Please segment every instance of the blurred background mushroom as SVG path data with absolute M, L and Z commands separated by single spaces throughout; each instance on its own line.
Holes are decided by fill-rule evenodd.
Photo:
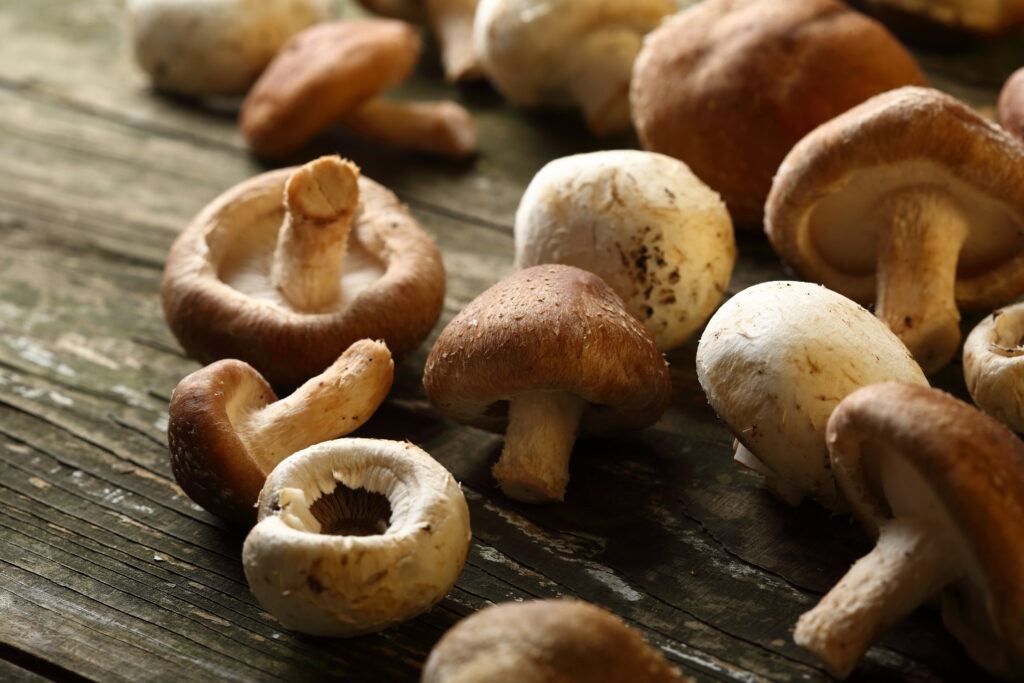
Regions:
M 1011 74 L 1004 83 L 1000 90 L 997 102 L 997 120 L 1008 132 L 1020 139 L 1024 140 L 1024 65 Z

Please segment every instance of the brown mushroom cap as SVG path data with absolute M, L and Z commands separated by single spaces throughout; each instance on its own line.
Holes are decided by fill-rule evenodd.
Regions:
M 1024 141 L 1024 66 L 1012 73 L 1005 82 L 1000 91 L 997 103 L 997 118 L 999 122 L 1006 130 Z
M 368 178 L 358 177 L 359 202 L 352 217 L 341 268 L 340 296 L 319 311 L 299 311 L 282 298 L 268 278 L 279 235 L 287 215 L 282 199 L 288 179 L 305 167 L 273 170 L 247 180 L 223 193 L 199 214 L 172 245 L 166 262 L 162 287 L 162 303 L 169 326 L 187 354 L 205 364 L 223 358 L 238 358 L 254 366 L 280 392 L 296 386 L 328 367 L 340 353 L 361 338 L 383 339 L 397 359 L 403 358 L 426 338 L 442 311 L 445 287 L 444 267 L 438 247 L 392 192 Z M 325 207 L 312 206 L 309 213 L 315 214 Z M 320 218 L 310 217 L 314 232 Z M 310 190 L 317 195 L 315 181 Z
M 666 683 L 686 680 L 660 653 L 645 642 L 641 635 L 612 613 L 593 604 L 571 599 L 550 599 L 503 603 L 488 607 L 462 620 L 446 633 L 430 652 L 420 683 L 564 683 L 601 681 L 607 683 Z
M 960 340 L 958 309 L 991 310 L 1024 292 L 1024 145 L 953 97 L 928 88 L 906 87 L 879 95 L 815 129 L 796 145 L 779 168 L 766 207 L 766 231 L 774 250 L 804 278 L 818 282 L 865 305 L 875 302 L 877 314 L 901 337 L 929 374 L 946 363 Z
M 812 128 L 873 95 L 903 85 L 924 83 L 924 76 L 913 58 L 882 25 L 835 0 L 807 0 L 799 2 L 766 2 L 762 0 L 706 0 L 673 16 L 649 35 L 635 62 L 630 95 L 633 122 L 644 148 L 681 159 L 707 184 L 722 195 L 738 228 L 759 225 L 772 176 L 788 150 Z

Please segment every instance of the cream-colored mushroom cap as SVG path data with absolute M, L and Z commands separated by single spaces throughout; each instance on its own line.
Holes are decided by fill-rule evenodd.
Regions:
M 465 563 L 471 538 L 469 512 L 459 485 L 442 465 L 412 443 L 373 439 L 345 438 L 314 445 L 287 458 L 270 473 L 260 495 L 259 521 L 245 539 L 242 556 L 246 579 L 258 602 L 287 628 L 318 636 L 345 637 L 378 631 L 426 612 L 450 591 Z
M 658 651 L 645 642 L 641 635 L 609 611 L 596 605 L 573 599 L 549 599 L 502 603 L 490 606 L 462 620 L 449 630 L 433 648 L 424 666 L 421 683 L 594 683 L 681 683 L 686 680 Z
M 773 248 L 801 277 L 821 283 L 865 305 L 874 302 L 876 314 L 905 342 L 928 375 L 938 370 L 951 359 L 960 344 L 959 309 L 990 311 L 1024 293 L 1024 145 L 957 99 L 930 88 L 905 87 L 879 95 L 833 119 L 806 135 L 790 152 L 778 170 L 766 206 L 766 231 Z
M 998 310 L 983 318 L 971 331 L 965 340 L 962 355 L 964 376 L 967 388 L 975 404 L 984 411 L 1017 432 L 1024 432 L 1024 303 L 1017 303 Z
M 837 404 L 848 394 L 863 386 L 888 380 L 927 385 L 925 375 L 898 338 L 880 321 L 860 305 L 818 284 L 775 280 L 744 289 L 723 304 L 710 319 L 697 345 L 696 372 L 709 403 L 737 438 L 736 461 L 764 474 L 769 488 L 783 500 L 795 505 L 807 496 L 834 510 L 845 508 L 831 475 L 825 436 L 826 422 Z
M 729 283 L 736 254 L 732 222 L 723 201 L 680 161 L 660 154 L 635 150 L 610 150 L 568 156 L 549 162 L 534 176 L 523 195 L 514 220 L 515 262 L 519 268 L 546 263 L 570 264 L 596 273 L 622 297 L 629 312 L 643 322 L 662 351 L 682 345 L 706 320 L 720 302 Z
M 630 126 L 628 94 L 633 63 L 645 36 L 664 17 L 676 11 L 674 0 L 548 0 L 542 3 L 531 0 L 479 0 L 474 25 L 474 42 L 486 75 L 499 92 L 512 104 L 528 107 L 579 107 L 591 131 L 601 135 L 627 130 Z
M 1024 443 L 1003 425 L 969 405 L 937 389 L 887 382 L 862 388 L 846 397 L 836 408 L 828 422 L 827 435 L 834 476 L 858 517 L 877 538 L 874 550 L 860 559 L 815 608 L 800 617 L 794 633 L 795 642 L 820 657 L 835 676 L 846 676 L 869 646 L 891 626 L 941 591 L 943 622 L 979 665 L 1002 678 L 1020 680 L 1024 670 Z
M 231 95 L 244 93 L 281 47 L 293 34 L 328 17 L 329 8 L 327 0 L 169 0 L 129 0 L 126 4 L 126 29 L 136 61 L 158 89 L 194 95 Z

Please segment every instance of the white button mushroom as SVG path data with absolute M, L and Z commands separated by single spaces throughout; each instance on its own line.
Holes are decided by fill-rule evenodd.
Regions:
M 758 284 L 743 290 L 722 305 L 710 319 L 700 339 L 696 355 L 697 376 L 710 404 L 737 438 L 735 460 L 765 475 L 767 487 L 783 501 L 794 505 L 809 496 L 830 509 L 844 509 L 830 473 L 824 426 L 835 407 L 847 394 L 862 386 L 887 380 L 927 385 L 925 376 L 904 345 L 883 323 L 860 305 L 820 285 L 800 282 L 777 281 Z
M 634 150 L 611 150 L 568 156 L 550 162 L 535 175 L 522 197 L 514 220 L 515 262 L 519 268 L 546 263 L 563 263 L 595 272 L 623 298 L 628 311 L 644 323 L 662 351 L 678 347 L 704 322 L 721 300 L 731 276 L 736 250 L 731 218 L 720 197 L 697 178 L 681 161 L 659 154 Z
M 1017 303 L 998 310 L 981 320 L 967 336 L 963 349 L 963 373 L 969 393 L 978 407 L 1018 432 L 1024 432 L 1024 303 Z
M 441 464 L 410 442 L 346 438 L 314 445 L 288 457 L 270 473 L 260 494 L 259 520 L 244 540 L 242 559 L 248 585 L 260 604 L 289 629 L 320 636 L 344 637 L 378 631 L 427 611 L 449 592 L 465 564 L 471 538 L 468 507 L 458 484 Z

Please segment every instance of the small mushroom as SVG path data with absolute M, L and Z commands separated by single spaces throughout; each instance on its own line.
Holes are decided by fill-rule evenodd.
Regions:
M 913 57 L 881 24 L 836 0 L 769 2 L 762 0 L 705 0 L 669 18 L 649 36 L 636 59 L 630 93 L 632 119 L 643 148 L 681 159 L 707 184 L 722 195 L 737 228 L 759 227 L 773 174 L 790 148 L 814 127 L 871 96 L 898 86 L 924 83 L 924 76 Z
M 422 614 L 442 600 L 455 583 L 465 563 L 471 539 L 469 510 L 459 485 L 442 465 L 412 443 L 377 439 L 343 438 L 314 445 L 288 457 L 269 474 L 259 497 L 259 520 L 244 540 L 242 559 L 246 580 L 257 601 L 286 628 L 315 636 L 346 637 L 379 631 Z
M 865 0 L 866 8 L 877 15 L 882 20 L 909 37 L 933 44 L 938 40 L 961 42 L 967 38 L 995 38 L 1007 33 L 1024 22 L 1024 0 L 933 0 L 926 2 L 919 0 Z
M 456 421 L 505 433 L 505 446 L 492 472 L 507 496 L 525 502 L 561 501 L 569 478 L 568 461 L 578 434 L 600 434 L 646 426 L 658 420 L 668 405 L 671 389 L 667 365 L 649 332 L 625 308 L 621 298 L 598 276 L 570 265 L 551 264 L 522 269 L 494 285 L 470 302 L 440 333 L 426 361 L 423 379 L 428 398 L 442 414 Z
M 998 96 L 996 112 L 998 123 L 1010 133 L 1019 139 L 1024 140 L 1024 67 L 1021 67 L 1011 74 L 1004 83 Z
M 633 63 L 645 36 L 664 17 L 676 11 L 674 0 L 551 0 L 544 2 L 529 0 L 480 0 L 474 25 L 474 40 L 485 73 L 497 90 L 512 104 L 525 107 L 579 107 L 590 130 L 597 135 L 607 135 L 628 130 L 630 126 L 628 93 Z
M 389 190 L 358 174 L 356 166 L 337 157 L 323 157 L 303 166 L 273 170 L 238 184 L 210 203 L 173 243 L 166 261 L 161 294 L 166 321 L 187 354 L 205 364 L 223 358 L 239 358 L 254 366 L 279 391 L 290 389 L 322 371 L 346 348 L 361 338 L 383 339 L 396 358 L 402 358 L 425 339 L 441 314 L 446 277 L 437 245 Z
M 478 0 L 358 0 L 359 4 L 375 13 L 402 20 L 426 25 L 437 38 L 446 80 L 450 83 L 461 83 L 482 77 L 482 68 L 473 43 L 472 30 Z
M 967 388 L 975 404 L 984 411 L 1017 432 L 1024 432 L 1024 303 L 1019 302 L 998 310 L 982 319 L 967 336 L 963 349 L 963 373 Z
M 681 161 L 660 154 L 634 150 L 612 150 L 573 155 L 551 161 L 535 175 L 522 197 L 514 220 L 515 260 L 519 268 L 550 262 L 573 265 L 596 273 L 622 297 L 628 311 L 642 321 L 663 351 L 680 346 L 703 324 L 721 300 L 730 279 L 737 251 L 730 216 L 719 196 L 699 180 Z
M 906 87 L 877 96 L 820 126 L 801 140 L 786 157 L 776 175 L 766 207 L 766 232 L 773 248 L 802 277 L 823 284 L 863 304 L 874 303 L 876 313 L 908 346 L 927 374 L 935 373 L 953 357 L 961 339 L 959 309 L 990 311 L 1024 293 L 1024 145 L 955 98 L 930 88 Z
M 827 435 L 834 476 L 856 514 L 877 539 L 872 551 L 860 559 L 814 608 L 799 618 L 794 634 L 795 642 L 821 659 L 834 676 L 846 677 L 875 639 L 916 608 L 941 592 L 943 622 L 978 664 L 998 676 L 1020 680 L 1024 668 L 1024 443 L 1000 423 L 940 390 L 896 383 L 881 383 L 852 392 L 836 408 L 828 423 Z
M 187 2 L 176 0 L 128 0 L 125 6 L 127 36 L 137 63 L 158 90 L 191 95 L 238 95 L 248 89 L 284 43 L 297 32 L 328 17 L 328 6 L 326 0 L 206 0 Z
M 290 155 L 333 124 L 340 124 L 374 142 L 455 158 L 470 157 L 477 149 L 476 129 L 469 112 L 453 101 L 411 102 L 377 98 L 379 94 L 403 81 L 412 73 L 420 55 L 421 41 L 409 23 L 385 19 L 323 22 L 300 32 L 284 45 L 250 90 L 240 109 L 239 126 L 251 149 L 260 156 L 275 158 Z
M 696 356 L 697 376 L 711 406 L 736 437 L 735 461 L 764 475 L 768 489 L 780 499 L 794 506 L 807 496 L 833 511 L 846 509 L 832 479 L 825 437 L 825 424 L 837 404 L 848 394 L 865 385 L 890 380 L 927 386 L 925 375 L 898 338 L 880 321 L 860 305 L 820 285 L 801 282 L 777 281 L 758 284 L 743 290 L 724 303 L 710 319 L 699 340 Z
M 312 378 L 287 397 L 279 399 L 263 377 L 251 366 L 234 358 L 218 361 L 184 377 L 174 389 L 169 404 L 168 437 L 171 469 L 178 484 L 192 500 L 211 513 L 239 527 L 250 527 L 255 519 L 257 497 L 268 473 L 288 455 L 316 443 L 351 433 L 370 418 L 389 392 L 393 379 L 393 361 L 385 343 L 365 339 L 355 343 L 321 374 Z
M 424 666 L 420 683 L 593 683 L 681 683 L 688 680 L 635 630 L 609 611 L 596 605 L 573 599 L 538 599 L 521 602 L 509 602 L 489 606 L 464 619 L 451 628 L 432 649 Z

